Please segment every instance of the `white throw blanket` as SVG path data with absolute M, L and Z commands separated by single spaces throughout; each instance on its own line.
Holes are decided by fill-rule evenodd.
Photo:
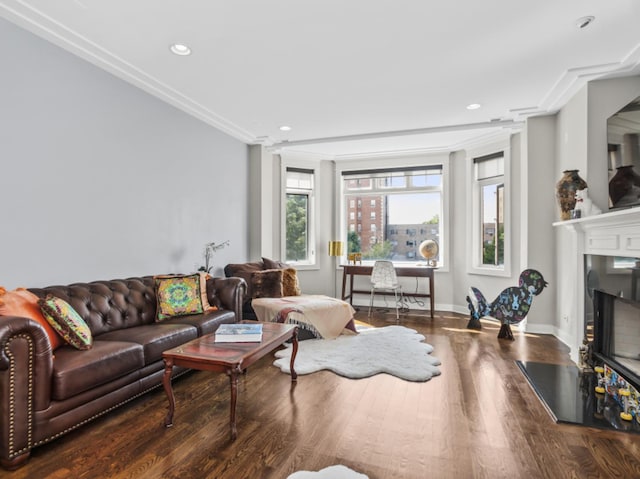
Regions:
M 256 298 L 252 300 L 252 306 L 259 321 L 266 322 L 282 322 L 298 324 L 303 328 L 310 330 L 316 335 L 326 339 L 333 339 L 343 333 L 354 334 L 351 330 L 344 328 L 352 319 L 355 311 L 349 303 L 338 299 L 322 295 L 303 295 L 278 298 Z

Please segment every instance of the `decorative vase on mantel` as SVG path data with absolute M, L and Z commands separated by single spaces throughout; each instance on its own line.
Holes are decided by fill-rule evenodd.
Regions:
M 640 176 L 633 170 L 633 166 L 629 165 L 617 167 L 617 172 L 611 179 L 609 183 L 609 195 L 613 208 L 637 205 L 640 201 Z
M 579 170 L 563 170 L 563 176 L 556 185 L 556 196 L 558 200 L 561 211 L 561 220 L 567 220 L 571 219 L 571 212 L 574 210 L 576 202 L 576 191 L 587 188 L 587 184 L 578 174 Z

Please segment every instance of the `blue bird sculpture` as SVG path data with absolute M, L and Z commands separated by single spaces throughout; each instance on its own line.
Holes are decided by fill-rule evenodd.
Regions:
M 470 320 L 466 328 L 475 329 L 481 329 L 480 318 L 487 316 L 497 319 L 501 322 L 498 338 L 514 340 L 510 325 L 519 323 L 527 316 L 535 296 L 539 295 L 548 284 L 538 270 L 527 269 L 520 274 L 518 286 L 505 289 L 493 302 L 488 303 L 481 291 L 474 287 L 470 288 L 472 294 L 466 297 L 470 313 Z

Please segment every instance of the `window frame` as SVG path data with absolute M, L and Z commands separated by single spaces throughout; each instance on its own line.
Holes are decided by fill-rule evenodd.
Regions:
M 468 220 L 468 236 L 471 240 L 467 247 L 467 269 L 469 274 L 502 277 L 511 277 L 512 262 L 511 258 L 512 238 L 511 193 L 511 157 L 509 144 L 506 140 L 498 144 L 490 145 L 482 149 L 467 151 L 467 181 L 471 186 L 467 201 L 467 210 L 472 212 Z M 481 212 L 482 198 L 482 187 L 493 184 L 503 184 L 504 253 L 504 265 L 491 265 L 483 264 L 482 246 L 483 242 L 482 233 L 482 216 Z M 502 175 L 477 180 L 475 173 L 475 160 L 496 155 L 502 153 L 504 169 Z
M 501 186 L 503 190 L 502 200 L 503 204 L 502 213 L 504 219 L 504 175 L 499 176 L 477 180 L 478 184 L 479 192 L 478 191 L 479 211 L 480 211 L 484 208 L 483 193 L 484 188 L 490 186 L 496 186 L 496 194 Z M 475 246 L 480 248 L 479 256 L 481 259 L 481 265 L 484 267 L 502 268 L 504 265 L 504 260 L 502 265 L 490 265 L 484 262 L 484 246 L 477 244 Z M 480 235 L 483 239 L 481 244 L 484 245 L 484 227 L 483 214 L 479 212 L 480 218 L 478 226 L 480 229 Z M 498 230 L 496 230 L 495 235 L 498 236 Z M 503 255 L 504 257 L 504 250 Z
M 396 156 L 385 158 L 373 158 L 341 161 L 336 163 L 335 181 L 338 186 L 339 201 L 336 202 L 336 229 L 343 241 L 347 242 L 348 226 L 346 218 L 347 211 L 346 194 L 357 194 L 355 190 L 345 191 L 343 172 L 354 171 L 396 170 L 440 167 L 442 176 L 440 191 L 441 205 L 439 233 L 439 243 L 440 257 L 437 271 L 446 272 L 450 271 L 450 262 L 449 258 L 450 248 L 449 242 L 451 225 L 449 212 L 450 206 L 450 152 L 443 153 L 413 155 L 400 157 Z M 407 188 L 389 187 L 380 188 L 386 190 L 385 194 L 421 191 L 427 193 L 431 191 L 427 189 L 415 189 L 413 185 L 408 185 Z M 414 265 L 425 261 L 420 257 L 403 261 L 393 261 L 399 266 Z M 362 196 L 366 196 L 368 189 L 361 189 Z M 363 264 L 374 263 L 364 259 Z
M 288 161 L 283 161 L 281 167 L 281 203 L 281 256 L 287 263 L 301 270 L 317 268 L 317 231 L 319 231 L 317 223 L 319 215 L 317 211 L 318 199 L 318 165 L 313 164 Z M 307 196 L 307 258 L 301 261 L 287 260 L 287 194 L 301 194 Z M 311 189 L 297 188 L 291 188 L 287 187 L 287 172 L 292 171 L 306 172 L 312 174 L 312 182 Z

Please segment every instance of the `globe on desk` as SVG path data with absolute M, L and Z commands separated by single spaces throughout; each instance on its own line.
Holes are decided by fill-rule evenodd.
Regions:
M 428 266 L 434 267 L 437 266 L 437 262 L 435 258 L 437 257 L 439 251 L 439 247 L 436 241 L 432 240 L 426 240 L 419 244 L 418 251 L 427 261 Z

